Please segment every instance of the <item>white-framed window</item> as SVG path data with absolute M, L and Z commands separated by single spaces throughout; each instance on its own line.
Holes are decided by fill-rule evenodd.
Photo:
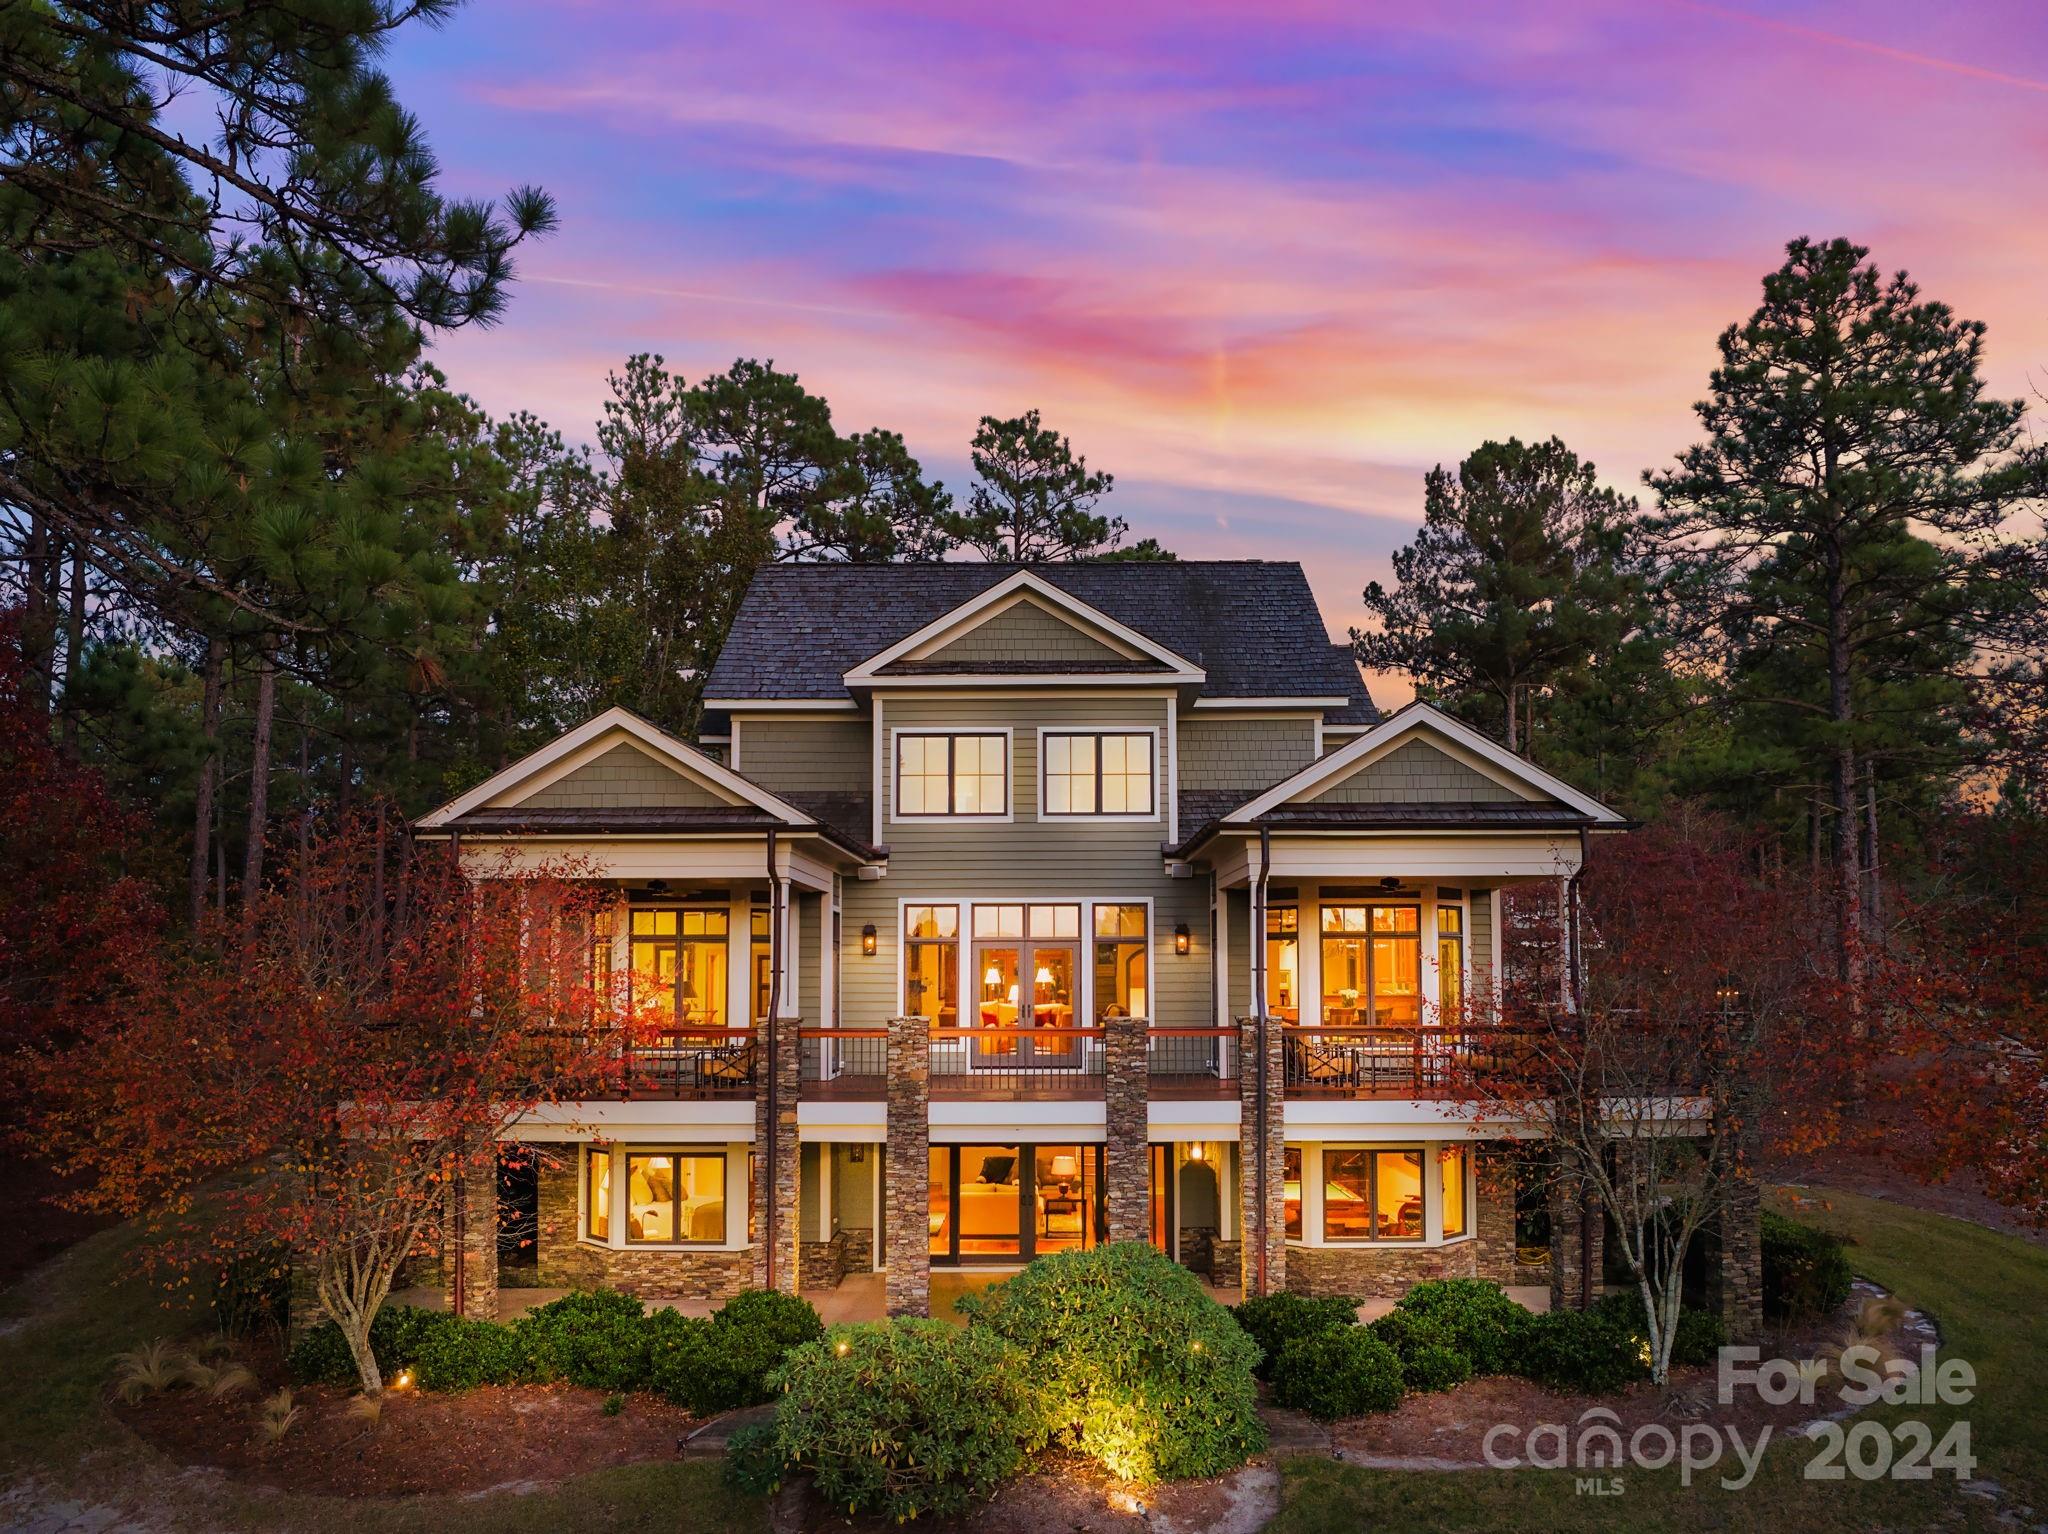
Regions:
M 903 731 L 895 732 L 895 774 L 894 813 L 897 818 L 1007 818 L 1009 814 L 1009 736 L 1007 731 Z
M 1158 744 L 1155 730 L 1072 730 L 1040 730 L 1040 813 L 1042 818 L 1154 819 L 1158 814 Z
M 1161 941 L 1151 897 L 1139 894 L 1063 895 L 978 899 L 955 892 L 899 899 L 896 936 L 903 951 L 896 993 L 899 1012 L 932 1016 L 936 1027 L 1057 1025 L 1082 1028 L 1116 1015 L 1147 1015 L 1154 1008 L 1155 943 Z

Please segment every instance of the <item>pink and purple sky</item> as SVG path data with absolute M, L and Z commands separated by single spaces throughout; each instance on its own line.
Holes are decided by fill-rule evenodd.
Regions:
M 482 0 L 441 30 L 407 35 L 387 63 L 462 193 L 491 194 L 534 180 L 558 198 L 562 231 L 525 256 L 507 320 L 437 347 L 452 380 L 496 413 L 529 407 L 577 439 L 589 438 L 608 370 L 634 350 L 656 350 L 691 379 L 744 355 L 773 359 L 830 400 L 842 431 L 888 425 L 957 492 L 975 419 L 1035 407 L 1118 480 L 1114 508 L 1183 556 L 1300 558 L 1339 636 L 1420 518 L 1422 472 L 1492 437 L 1559 435 L 1625 488 L 1689 441 L 1720 328 L 1748 313 L 1789 237 L 1848 235 L 1989 330 L 1987 366 L 1995 390 L 2018 398 L 2048 379 L 2048 18 L 2037 0 L 1806 0 L 1739 7 L 1688 0 L 1488 0 L 1452 5 L 1274 0 L 1267 4 L 766 0 L 689 4 Z

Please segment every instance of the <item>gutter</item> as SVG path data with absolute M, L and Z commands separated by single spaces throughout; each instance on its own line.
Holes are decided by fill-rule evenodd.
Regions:
M 778 1043 L 785 887 L 777 869 L 778 831 L 769 829 L 766 839 L 767 870 L 770 883 L 770 978 L 767 1001 L 766 1032 L 766 1143 L 762 1148 L 767 1181 L 766 1196 L 762 1201 L 763 1231 L 766 1247 L 764 1271 L 766 1289 L 775 1290 L 779 1212 L 775 1195 L 778 1185 L 779 1060 Z

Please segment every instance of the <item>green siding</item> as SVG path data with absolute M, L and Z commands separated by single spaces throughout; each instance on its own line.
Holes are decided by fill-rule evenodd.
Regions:
M 921 664 L 940 663 L 983 665 L 1016 662 L 1042 663 L 1052 661 L 1097 665 L 1125 660 L 1117 650 L 1078 629 L 1069 621 L 1028 600 L 1016 604 L 991 617 L 922 659 Z
M 1334 785 L 1309 797 L 1316 801 L 1334 803 L 1480 803 L 1521 802 L 1521 797 L 1424 741 L 1411 739 L 1375 762 L 1348 775 Z
M 869 725 L 865 718 L 825 719 L 790 719 L 758 716 L 735 719 L 739 750 L 739 772 L 772 791 L 815 791 L 864 792 L 872 775 Z
M 592 761 L 515 803 L 530 808 L 662 807 L 696 807 L 725 805 L 734 802 L 693 778 L 657 760 L 631 744 L 622 742 Z
M 865 1147 L 862 1161 L 855 1163 L 850 1159 L 851 1145 L 836 1144 L 831 1147 L 833 1167 L 835 1228 L 872 1228 L 874 1205 L 874 1174 L 880 1162 L 874 1147 Z
M 1233 1020 L 1249 1015 L 1251 1010 L 1250 893 L 1246 889 L 1224 891 L 1228 923 L 1226 949 L 1228 972 L 1229 1015 Z
M 1269 787 L 1309 764 L 1314 758 L 1315 727 L 1313 718 L 1263 719 L 1217 718 L 1191 714 L 1179 723 L 1180 787 L 1183 791 L 1244 791 L 1248 796 Z
M 821 1239 L 819 1230 L 821 1175 L 821 1165 L 826 1159 L 827 1147 L 817 1143 L 805 1143 L 800 1146 L 798 1180 L 800 1239 L 805 1241 Z
M 1168 878 L 1163 869 L 1164 818 L 1138 822 L 1039 821 L 1036 817 L 1038 728 L 1158 726 L 1164 754 L 1167 699 L 1078 691 L 1058 697 L 933 698 L 919 694 L 890 696 L 883 704 L 883 728 L 1010 728 L 1012 821 L 956 820 L 883 821 L 882 834 L 891 849 L 887 879 L 846 884 L 843 898 L 845 931 L 856 932 L 869 921 L 877 927 L 880 951 L 870 959 L 849 944 L 843 970 L 844 1023 L 872 1027 L 896 1009 L 900 976 L 899 903 L 925 900 L 1147 898 L 1153 901 L 1151 1012 L 1162 1023 L 1199 1027 L 1212 1012 L 1211 968 L 1207 940 L 1207 881 Z M 1180 921 L 1189 924 L 1194 939 L 1189 956 L 1172 953 L 1172 931 Z M 893 760 L 885 761 L 884 799 L 893 792 Z
M 804 1023 L 811 1026 L 821 1025 L 824 1019 L 821 1003 L 823 912 L 825 901 L 823 895 L 797 890 L 795 916 L 799 972 L 796 985 L 799 1013 Z
M 1475 992 L 1485 995 L 1493 984 L 1493 933 L 1495 896 L 1492 890 L 1473 890 L 1469 892 L 1470 912 L 1470 926 L 1468 964 Z

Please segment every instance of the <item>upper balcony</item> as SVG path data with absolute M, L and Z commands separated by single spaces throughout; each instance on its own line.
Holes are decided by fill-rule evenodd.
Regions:
M 932 1027 L 930 1031 L 930 1098 L 953 1101 L 1101 1100 L 1105 1094 L 1107 1053 L 1104 1027 L 1065 1028 Z M 1233 1098 L 1237 1095 L 1235 1029 L 1150 1027 L 1141 1020 L 1131 1025 L 1146 1029 L 1151 1095 L 1155 1098 Z M 887 1096 L 886 1028 L 808 1028 L 803 1031 L 803 1094 L 814 1100 L 871 1100 Z

